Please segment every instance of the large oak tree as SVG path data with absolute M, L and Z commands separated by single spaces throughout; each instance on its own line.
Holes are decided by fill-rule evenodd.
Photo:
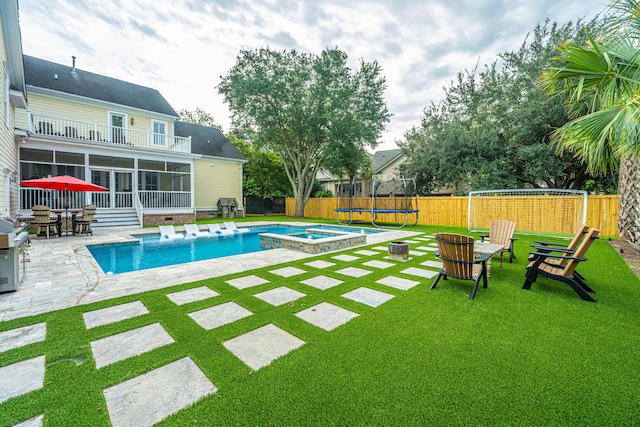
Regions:
M 266 48 L 254 50 L 244 50 L 239 53 L 235 64 L 217 87 L 232 113 L 233 124 L 251 135 L 252 143 L 275 151 L 282 157 L 288 179 L 296 199 L 295 215 L 302 218 L 306 204 L 311 194 L 316 174 L 329 156 L 338 147 L 360 148 L 377 146 L 377 139 L 390 117 L 383 95 L 386 88 L 386 81 L 377 62 L 360 61 L 359 69 L 352 71 L 347 65 L 347 55 L 338 49 L 326 49 L 319 55 L 301 53 L 294 50 L 276 51 Z M 353 153 L 351 148 L 344 153 Z

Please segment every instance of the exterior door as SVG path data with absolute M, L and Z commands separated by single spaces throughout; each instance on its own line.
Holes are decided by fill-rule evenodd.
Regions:
M 106 209 L 129 208 L 133 208 L 133 172 L 129 171 L 123 171 L 111 169 L 91 169 L 91 182 L 102 186 L 108 188 L 109 191 L 92 193 L 92 197 L 97 207 Z
M 123 114 L 110 113 L 109 118 L 110 118 L 111 132 L 111 142 L 121 144 L 126 144 L 125 132 L 125 128 L 126 118 Z

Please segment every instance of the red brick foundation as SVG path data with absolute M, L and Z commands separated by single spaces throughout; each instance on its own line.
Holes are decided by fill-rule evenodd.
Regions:
M 144 214 L 143 219 L 144 226 L 157 225 L 180 224 L 191 223 L 195 223 L 196 219 L 196 215 L 193 213 L 182 213 L 180 214 Z

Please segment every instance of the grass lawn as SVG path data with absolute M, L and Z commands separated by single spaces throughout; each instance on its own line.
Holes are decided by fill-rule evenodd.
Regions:
M 361 266 L 363 262 L 386 259 L 383 251 L 348 262 L 334 260 L 335 253 L 284 264 L 307 271 L 287 279 L 271 273 L 276 266 L 0 323 L 0 332 L 45 321 L 47 325 L 46 341 L 0 353 L 0 367 L 46 354 L 45 387 L 0 404 L 0 426 L 13 425 L 43 413 L 45 426 L 108 426 L 110 420 L 102 390 L 184 357 L 190 357 L 218 389 L 216 393 L 165 419 L 158 425 L 286 425 L 563 425 L 640 425 L 640 282 L 604 238 L 594 243 L 579 270 L 596 293 L 597 304 L 583 301 L 569 286 L 541 277 L 529 292 L 522 289 L 527 253 L 534 237 L 518 235 L 514 264 L 493 262 L 488 290 L 480 287 L 473 302 L 468 297 L 473 283 L 449 279 L 430 292 L 431 279 L 421 279 L 401 272 L 436 257 L 431 253 L 383 269 Z M 271 323 L 303 340 L 306 344 L 255 372 L 222 346 L 224 341 Z M 90 346 L 93 340 L 159 322 L 176 342 L 96 370 Z M 206 332 L 186 314 L 231 300 L 255 313 L 239 321 Z M 332 331 L 323 330 L 296 317 L 294 313 L 326 301 L 360 314 Z M 151 313 L 135 318 L 86 330 L 82 313 L 131 301 L 141 301 Z M 293 303 L 274 307 L 252 295 L 281 285 L 307 294 Z M 391 294 L 395 297 L 375 308 L 341 297 L 344 293 L 363 286 Z M 177 307 L 165 294 L 204 285 L 218 292 L 219 296 Z M 343 280 L 342 284 L 322 291 L 299 282 L 319 274 Z M 252 274 L 270 282 L 238 291 L 224 281 Z M 421 282 L 409 290 L 399 290 L 375 282 L 390 275 Z M 352 278 L 335 272 L 344 267 L 362 267 L 372 272 L 362 278 Z M 430 234 L 440 231 L 467 232 L 461 228 L 417 226 L 405 229 Z M 321 270 L 304 264 L 319 258 L 336 264 Z M 412 250 L 429 242 L 411 243 Z M 364 248 L 356 248 L 340 252 L 351 254 Z

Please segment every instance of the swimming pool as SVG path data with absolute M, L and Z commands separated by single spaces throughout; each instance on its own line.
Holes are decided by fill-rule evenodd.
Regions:
M 160 234 L 151 234 L 134 236 L 139 240 L 131 242 L 95 245 L 88 245 L 87 248 L 105 274 L 115 274 L 217 258 L 266 250 L 260 246 L 260 234 L 265 233 L 283 234 L 302 233 L 309 227 L 305 226 L 280 225 L 250 227 L 248 232 L 224 236 L 190 238 L 160 241 Z M 368 234 L 381 232 L 377 230 L 331 226 L 313 225 L 313 228 L 320 228 L 330 230 L 349 230 L 358 233 L 363 229 Z

